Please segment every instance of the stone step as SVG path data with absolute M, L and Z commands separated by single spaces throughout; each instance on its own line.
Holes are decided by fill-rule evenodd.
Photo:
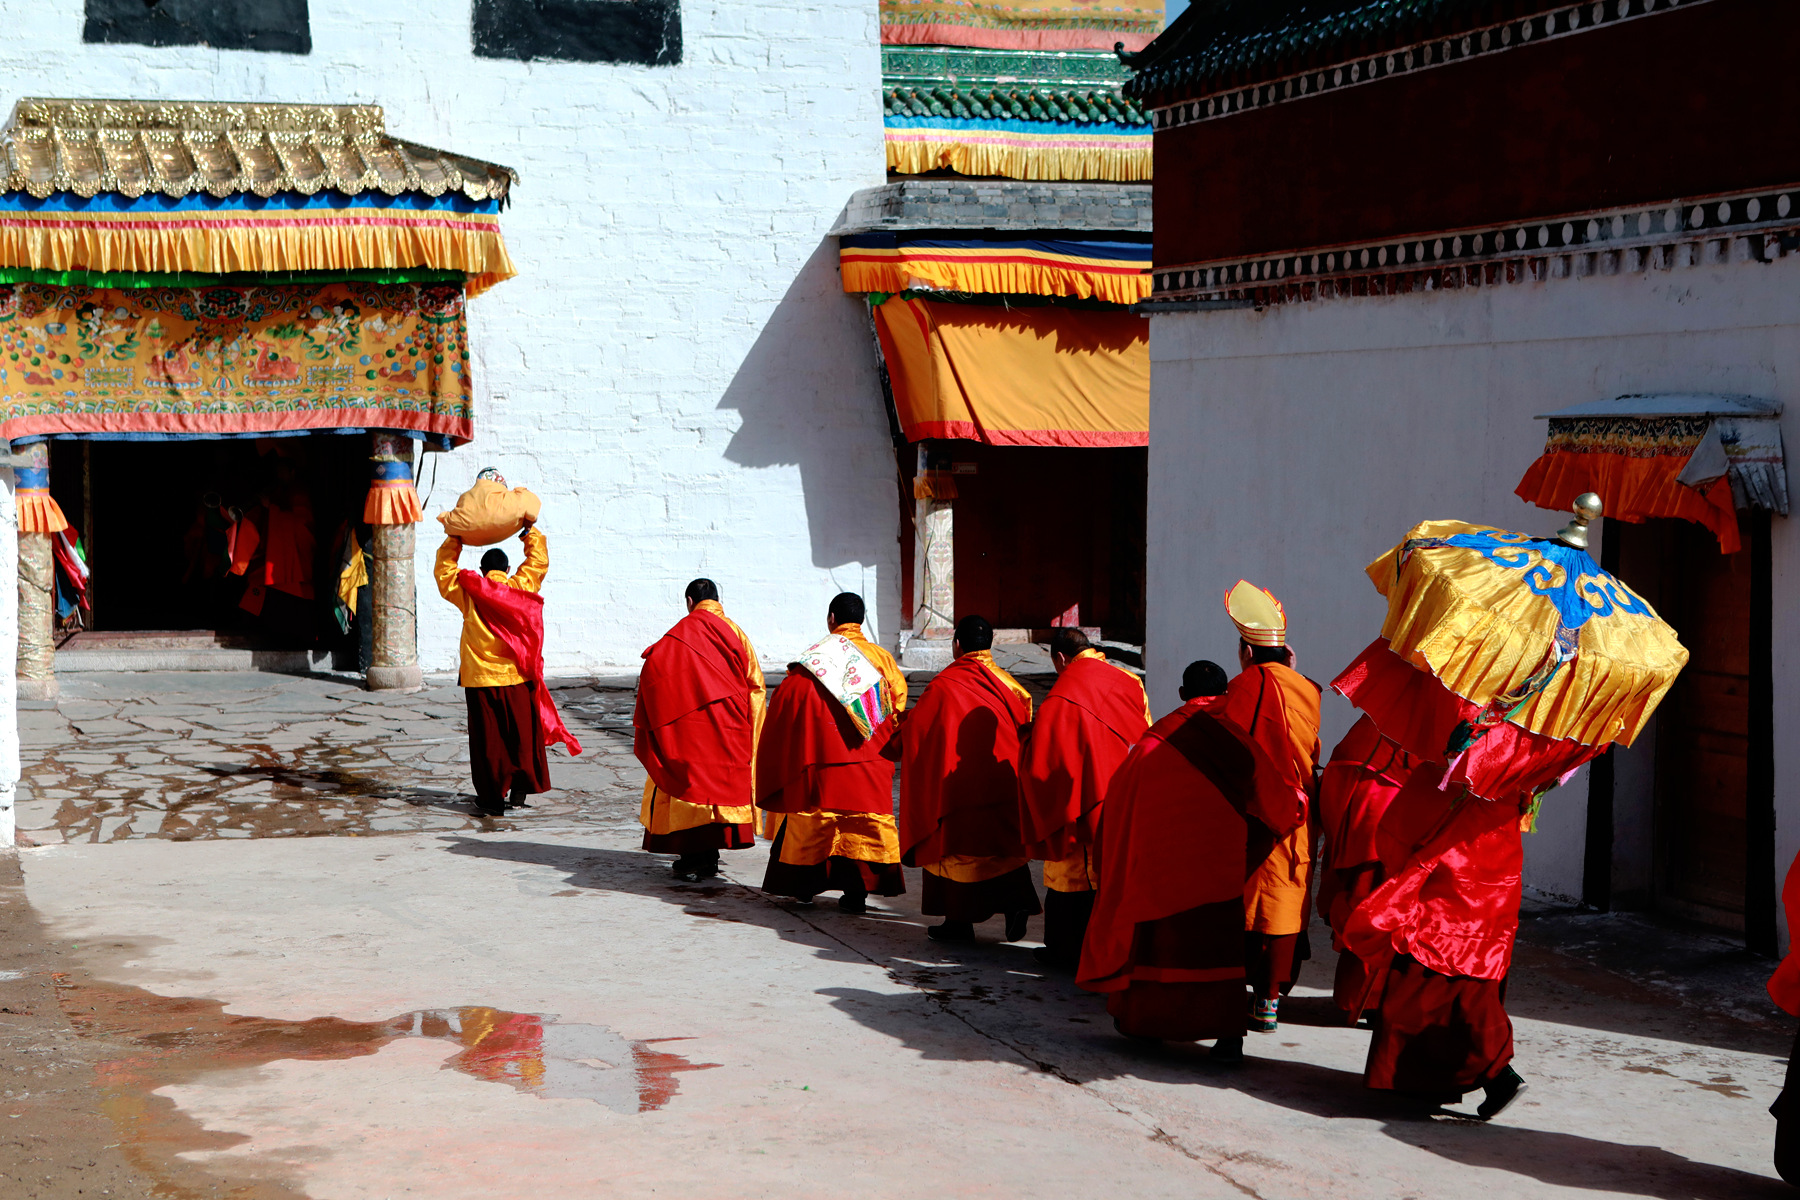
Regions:
M 142 645 L 121 641 L 112 645 L 69 646 L 57 651 L 54 667 L 58 673 L 180 671 L 248 671 L 302 673 L 310 669 L 310 653 L 304 650 L 258 650 L 226 647 L 205 643 L 186 646 Z

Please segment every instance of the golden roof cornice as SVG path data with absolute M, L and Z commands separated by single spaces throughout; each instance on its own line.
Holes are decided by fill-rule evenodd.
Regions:
M 309 195 L 328 188 L 351 196 L 366 191 L 437 196 L 456 191 L 473 200 L 503 200 L 518 177 L 513 169 L 391 137 L 385 130 L 383 109 L 373 105 L 256 104 L 22 98 L 0 134 L 5 156 L 0 191 L 22 191 L 40 199 L 61 191 L 88 197 L 107 192 L 136 197 L 155 192 L 176 197 L 202 192 L 221 197 L 248 192 L 265 197 L 289 191 Z

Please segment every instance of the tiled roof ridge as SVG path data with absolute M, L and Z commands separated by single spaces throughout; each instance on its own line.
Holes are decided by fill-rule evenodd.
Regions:
M 985 120 L 1009 119 L 1065 123 L 1148 125 L 1143 109 L 1116 90 L 1104 88 L 1049 88 L 1029 85 L 1017 87 L 940 85 L 884 87 L 884 112 L 891 116 L 930 116 Z
M 1138 73 L 1123 86 L 1127 96 L 1151 106 L 1197 95 L 1215 88 L 1260 82 L 1288 71 L 1332 65 L 1344 56 L 1374 53 L 1422 39 L 1455 36 L 1484 25 L 1569 6 L 1572 0 L 1199 0 L 1145 50 L 1127 60 Z M 1647 0 L 1626 0 L 1642 8 Z
M 509 168 L 392 137 L 385 130 L 383 109 L 373 105 L 243 104 L 220 102 L 163 102 L 21 98 L 0 135 L 0 191 L 25 192 L 39 199 L 61 191 L 88 197 L 107 192 L 136 197 L 155 192 L 177 197 L 202 192 L 220 197 L 248 192 L 266 197 L 287 191 L 310 195 L 329 188 L 351 196 L 365 191 L 436 196 L 457 191 L 473 201 L 502 200 L 519 177 Z

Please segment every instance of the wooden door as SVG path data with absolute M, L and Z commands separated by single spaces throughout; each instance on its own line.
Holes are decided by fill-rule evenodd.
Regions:
M 1698 525 L 1676 520 L 1655 520 L 1613 531 L 1622 538 L 1620 575 L 1644 592 L 1690 652 L 1689 663 L 1657 712 L 1655 737 L 1656 901 L 1659 909 L 1738 930 L 1744 927 L 1747 863 L 1753 538 L 1736 555 L 1722 555 L 1713 534 Z

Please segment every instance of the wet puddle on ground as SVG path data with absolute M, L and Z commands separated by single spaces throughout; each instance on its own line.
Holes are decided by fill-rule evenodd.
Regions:
M 218 1176 L 181 1156 L 228 1149 L 249 1139 L 245 1134 L 207 1130 L 157 1090 L 201 1081 L 219 1072 L 256 1068 L 281 1060 L 333 1061 L 374 1054 L 389 1043 L 406 1038 L 438 1039 L 460 1048 L 443 1066 L 538 1097 L 588 1100 L 624 1115 L 652 1111 L 666 1106 L 679 1090 L 679 1073 L 721 1065 L 692 1062 L 662 1047 L 682 1038 L 630 1040 L 602 1026 L 559 1023 L 555 1017 L 476 1006 L 411 1011 L 384 1021 L 358 1022 L 329 1017 L 297 1021 L 225 1014 L 220 1000 L 159 996 L 135 987 L 58 976 L 58 996 L 78 1034 L 101 1041 L 118 1051 L 95 1066 L 105 1108 L 134 1164 L 163 1184 L 158 1194 L 177 1197 L 221 1195 Z M 254 1178 L 235 1179 L 224 1194 L 258 1200 L 295 1196 L 279 1164 L 241 1164 Z

